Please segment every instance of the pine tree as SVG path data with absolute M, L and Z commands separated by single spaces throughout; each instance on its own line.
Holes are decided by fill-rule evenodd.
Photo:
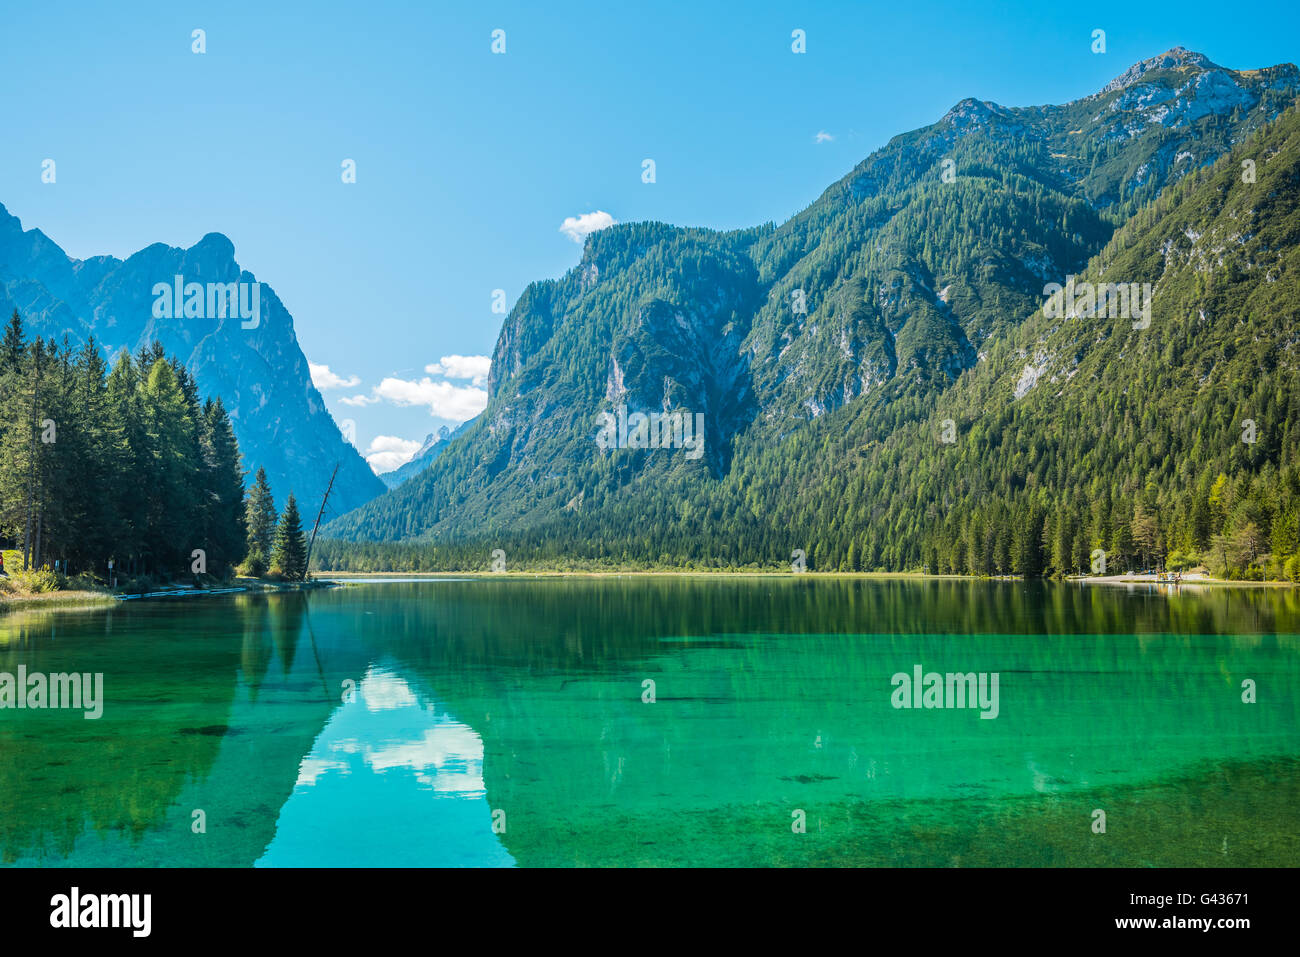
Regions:
M 306 540 L 294 495 L 290 493 L 276 531 L 272 560 L 273 571 L 292 581 L 305 581 L 306 571 Z
M 247 551 L 247 530 L 245 518 L 243 473 L 237 444 L 231 424 L 220 397 L 206 401 L 202 411 L 201 426 L 204 478 L 203 516 L 210 571 L 220 574 L 242 561 Z
M 249 572 L 257 578 L 266 573 L 276 538 L 277 516 L 272 493 L 264 468 L 258 467 L 254 484 L 249 491 L 245 509 L 247 533 L 247 567 Z
M 37 336 L 30 346 L 24 371 L 18 383 L 21 396 L 21 414 L 16 431 L 18 444 L 14 472 L 22 487 L 23 515 L 22 544 L 24 568 L 41 568 L 47 539 L 43 536 L 46 498 L 54 462 L 50 447 L 53 443 L 43 440 L 47 434 L 45 423 L 51 421 L 43 413 L 47 403 L 51 403 L 53 386 L 51 373 L 53 343 L 48 344 Z M 54 434 L 57 438 L 57 421 Z
M 142 403 L 140 370 L 130 353 L 123 349 L 114 365 L 107 380 L 107 396 L 111 416 L 122 437 L 122 469 L 111 486 L 113 505 L 120 519 L 116 540 L 108 556 L 116 559 L 116 567 L 124 571 L 134 571 L 147 531 L 147 504 L 150 490 L 143 484 L 146 467 L 146 437 Z
M 24 424 L 27 419 L 25 394 L 25 374 L 27 349 L 20 314 L 15 309 L 8 323 L 0 347 L 0 537 L 21 541 L 26 515 L 25 472 L 22 466 L 29 450 Z
M 150 369 L 143 390 L 143 411 L 146 435 L 145 471 L 150 492 L 148 508 L 148 534 L 143 545 L 147 567 L 156 571 L 178 573 L 189 570 L 192 548 L 203 548 L 198 489 L 199 465 L 195 428 L 187 398 L 170 364 L 164 359 L 157 359 Z
M 66 557 L 76 569 L 98 571 L 101 559 L 112 555 L 122 532 L 122 522 L 113 488 L 126 472 L 127 450 L 124 429 L 116 419 L 106 388 L 107 364 L 92 336 L 72 360 L 69 418 L 59 435 L 59 457 L 67 463 L 70 473 L 66 488 L 67 504 Z

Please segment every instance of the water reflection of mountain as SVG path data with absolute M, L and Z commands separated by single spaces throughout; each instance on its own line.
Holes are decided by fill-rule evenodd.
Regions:
M 347 702 L 334 712 L 302 763 L 292 795 L 280 810 L 273 839 L 257 866 L 510 866 L 514 862 L 493 830 L 483 773 L 484 742 L 474 730 L 413 689 L 386 656 L 370 667 Z
M 435 604 L 421 593 L 383 585 L 388 620 L 402 623 L 380 641 L 433 695 L 483 736 L 489 801 L 511 815 L 506 845 L 522 864 L 681 863 L 693 822 L 729 820 L 743 846 L 746 825 L 788 834 L 790 808 L 814 801 L 840 815 L 848 809 L 963 799 L 1044 802 L 1104 789 L 1132 791 L 1197 767 L 1294 755 L 1300 737 L 1295 688 L 1297 601 L 1290 590 L 1204 592 L 1170 599 L 1148 593 L 1032 583 L 663 580 L 545 582 L 532 587 L 489 581 L 452 591 Z M 1001 671 L 1002 716 L 986 722 L 972 712 L 902 713 L 889 707 L 890 675 L 918 663 L 936 671 Z M 1265 680 L 1278 696 L 1266 710 L 1242 705 L 1240 681 Z M 646 678 L 656 681 L 656 704 L 641 701 Z M 962 633 L 973 626 L 988 630 L 976 639 Z

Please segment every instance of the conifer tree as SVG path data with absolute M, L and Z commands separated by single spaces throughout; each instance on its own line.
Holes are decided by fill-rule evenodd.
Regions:
M 247 551 L 247 531 L 245 517 L 243 473 L 237 444 L 231 424 L 220 397 L 208 399 L 203 408 L 201 422 L 201 440 L 205 478 L 206 500 L 203 504 L 205 537 L 208 544 L 210 570 L 222 573 L 242 561 Z
M 11 316 L 0 344 L 0 536 L 13 537 L 24 524 L 26 504 L 24 465 L 29 449 L 26 432 L 25 372 L 27 349 L 20 314 L 15 310 Z
M 190 555 L 193 548 L 202 548 L 202 523 L 199 516 L 198 478 L 200 470 L 189 403 L 171 365 L 164 359 L 157 359 L 150 368 L 143 390 L 143 406 L 146 440 L 145 472 L 150 493 L 147 510 L 149 532 L 144 543 L 147 566 L 151 571 L 179 573 L 190 568 Z
M 294 495 L 290 493 L 276 530 L 275 542 L 272 558 L 272 570 L 291 581 L 301 581 L 305 579 L 306 571 L 306 540 Z
M 247 533 L 247 566 L 250 573 L 256 577 L 263 575 L 268 567 L 275 542 L 277 518 L 273 497 L 264 468 L 258 467 L 254 484 L 249 491 L 245 509 Z

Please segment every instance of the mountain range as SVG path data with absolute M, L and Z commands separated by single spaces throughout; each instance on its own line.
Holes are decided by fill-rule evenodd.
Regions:
M 1096 94 L 1063 105 L 1012 107 L 966 98 L 933 125 L 893 138 L 786 223 L 728 232 L 646 223 L 615 225 L 588 236 L 580 263 L 562 278 L 532 283 L 508 314 L 493 354 L 487 407 L 420 474 L 327 526 L 326 535 L 352 541 L 470 542 L 546 556 L 657 564 L 772 564 L 803 548 L 824 568 L 938 569 L 1012 571 L 1012 539 L 1035 539 L 1029 562 L 1074 566 L 1098 543 L 1145 561 L 1158 546 L 1208 549 L 1212 535 L 1236 534 L 1248 520 L 1230 509 L 1266 494 L 1251 483 L 1296 461 L 1283 421 L 1295 398 L 1291 203 L 1297 191 L 1292 138 L 1300 74 L 1291 63 L 1244 72 L 1220 67 L 1201 54 L 1176 48 L 1131 67 Z M 1128 317 L 1047 319 L 1046 292 L 1076 276 L 1152 291 L 1150 328 L 1132 329 Z M 704 453 L 694 459 L 673 448 L 612 448 L 600 442 L 602 414 L 703 414 Z M 1187 419 L 1190 408 L 1210 414 L 1228 395 L 1274 420 L 1266 444 L 1232 442 L 1228 421 Z M 1220 468 L 1229 472 L 1214 521 L 1191 517 Z M 1145 551 L 1130 541 L 1134 519 L 1155 508 L 1178 512 L 1157 520 Z M 1147 462 L 1159 450 L 1151 474 L 1102 470 L 1132 457 Z M 1084 437 L 1107 445 L 1096 460 Z M 1277 516 L 1251 513 L 1256 530 Z
M 17 308 L 29 333 L 62 342 L 66 336 L 74 348 L 93 336 L 110 358 L 124 348 L 134 353 L 156 340 L 186 364 L 204 396 L 221 396 L 228 410 L 248 472 L 264 466 L 278 503 L 293 491 L 305 510 L 315 511 L 336 462 L 340 467 L 329 507 L 334 515 L 358 506 L 385 490 L 356 449 L 345 441 L 310 378 L 308 364 L 297 341 L 292 317 L 268 283 L 259 285 L 260 316 L 246 320 L 228 314 L 223 318 L 184 318 L 178 303 L 174 319 L 159 315 L 173 310 L 158 308 L 157 284 L 172 285 L 180 275 L 185 283 L 257 283 L 256 278 L 237 264 L 233 242 L 220 233 L 209 233 L 187 250 L 156 243 L 122 260 L 107 255 L 76 261 L 38 229 L 26 229 L 0 204 L 0 315 L 7 317 Z
M 420 446 L 409 460 L 397 468 L 379 475 L 380 480 L 391 490 L 428 468 L 437 457 L 447 446 L 451 438 L 463 429 L 463 425 L 456 430 L 444 425 L 434 433 L 429 433 Z

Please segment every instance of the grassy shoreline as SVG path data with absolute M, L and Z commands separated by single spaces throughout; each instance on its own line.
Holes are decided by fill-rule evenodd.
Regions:
M 330 583 L 318 579 L 302 583 L 247 579 L 236 579 L 229 584 L 208 589 L 159 586 L 158 593 L 134 594 L 102 588 L 94 590 L 80 589 L 53 590 L 38 592 L 14 592 L 0 591 L 0 614 L 42 608 L 62 608 L 110 606 L 123 601 L 147 600 L 152 597 L 182 597 L 215 594 L 242 594 L 279 592 L 331 587 Z
M 742 579 L 807 577 L 811 580 L 843 579 L 984 582 L 1025 580 L 1014 576 L 979 577 L 960 575 L 933 575 L 917 572 L 812 572 L 796 574 L 788 571 L 747 569 L 652 570 L 625 569 L 621 570 L 534 570 L 499 572 L 482 571 L 360 572 L 323 570 L 313 573 L 313 580 L 306 583 L 290 583 L 238 578 L 227 587 L 241 589 L 243 594 L 292 591 L 329 586 L 329 582 L 360 583 L 376 579 L 423 579 L 452 577 L 479 579 L 594 579 L 644 577 Z M 0 593 L 0 614 L 35 608 L 83 607 L 108 606 L 122 600 L 144 600 L 106 590 L 74 590 L 16 594 Z M 1056 580 L 1080 584 L 1104 586 L 1143 584 L 1171 586 L 1175 583 L 1160 582 L 1152 575 L 1073 576 Z M 1250 581 L 1218 579 L 1207 577 L 1184 578 L 1176 587 L 1297 587 L 1294 583 L 1282 581 Z M 206 592 L 195 590 L 195 596 Z
M 949 574 L 936 575 L 920 572 L 814 572 L 798 573 L 772 569 L 703 569 L 681 570 L 662 569 L 578 570 L 527 570 L 494 572 L 478 570 L 445 570 L 412 572 L 386 571 L 361 572 L 324 570 L 313 572 L 314 578 L 347 581 L 359 581 L 382 578 L 406 578 L 413 579 L 445 577 L 523 579 L 554 578 L 680 577 L 754 578 L 778 578 L 916 580 L 987 582 L 1028 580 L 1018 576 L 976 576 Z M 1128 574 L 1107 576 L 1068 576 L 1063 578 L 1031 580 L 1058 581 L 1096 585 L 1131 584 L 1176 584 L 1158 581 L 1155 575 Z M 1281 581 L 1262 581 L 1219 579 L 1206 576 L 1182 579 L 1179 585 L 1296 587 L 1296 583 Z
M 111 592 L 77 590 L 75 591 L 56 591 L 26 594 L 0 594 L 0 614 L 37 607 L 81 607 L 112 604 L 117 600 Z

